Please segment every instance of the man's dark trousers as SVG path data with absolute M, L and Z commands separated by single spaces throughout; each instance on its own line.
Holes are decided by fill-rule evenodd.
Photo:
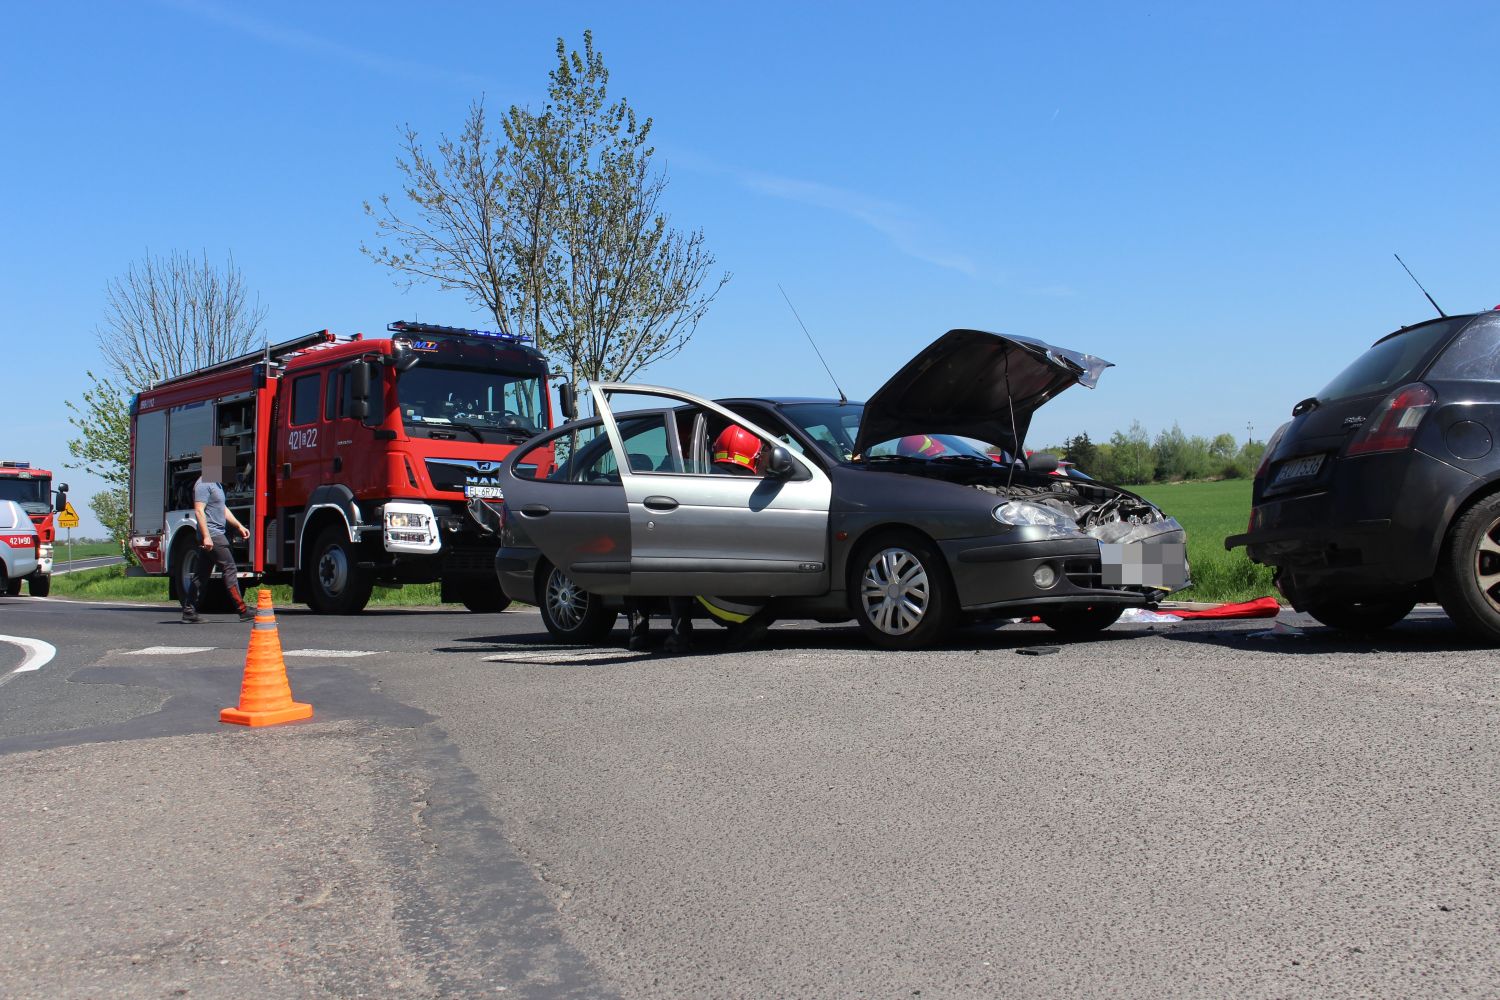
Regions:
M 184 595 L 183 606 L 185 610 L 196 610 L 202 599 L 205 589 L 211 581 L 212 570 L 216 565 L 220 570 L 224 584 L 236 606 L 242 611 L 245 607 L 238 585 L 237 568 L 226 536 L 215 533 L 212 537 L 213 547 L 211 554 L 200 546 L 195 575 L 189 593 Z

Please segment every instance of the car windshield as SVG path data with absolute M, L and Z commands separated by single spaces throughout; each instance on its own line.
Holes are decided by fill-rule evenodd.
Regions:
M 450 426 L 478 434 L 485 431 L 530 437 L 546 425 L 541 379 L 538 375 L 490 370 L 422 364 L 402 374 L 397 385 L 400 412 L 406 428 L 434 431 Z
M 0 477 L 0 500 L 12 500 L 18 503 L 27 514 L 46 514 L 51 510 L 50 493 L 50 480 L 46 478 L 36 478 L 22 479 L 10 476 Z
M 863 411 L 863 404 L 811 403 L 784 404 L 780 411 L 793 422 L 825 452 L 840 461 L 851 461 Z M 892 461 L 903 460 L 993 464 L 995 460 L 979 442 L 948 434 L 912 434 L 873 445 L 865 459 L 869 461 Z
M 1370 348 L 1329 383 L 1316 397 L 1320 401 L 1336 400 L 1389 391 L 1412 380 L 1428 363 L 1455 330 L 1467 321 L 1468 317 L 1458 317 L 1428 323 L 1383 339 Z

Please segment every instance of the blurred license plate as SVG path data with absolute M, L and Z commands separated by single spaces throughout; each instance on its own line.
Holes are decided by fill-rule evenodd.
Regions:
M 1167 590 L 1175 590 L 1185 585 L 1188 578 L 1185 544 L 1180 542 L 1137 542 L 1133 543 L 1100 543 L 1102 582 L 1107 586 L 1141 586 Z
M 1315 475 L 1319 470 L 1324 457 L 1322 453 L 1292 460 L 1284 463 L 1277 472 L 1273 484 L 1278 484 L 1286 481 Z
M 501 487 L 495 486 L 467 485 L 464 492 L 467 498 L 476 499 L 490 499 L 499 500 L 503 499 L 503 493 Z

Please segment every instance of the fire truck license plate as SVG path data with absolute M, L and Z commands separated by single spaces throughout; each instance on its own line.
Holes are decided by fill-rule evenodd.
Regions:
M 502 489 L 497 486 L 467 485 L 465 489 L 465 497 L 470 498 L 502 500 L 503 496 Z

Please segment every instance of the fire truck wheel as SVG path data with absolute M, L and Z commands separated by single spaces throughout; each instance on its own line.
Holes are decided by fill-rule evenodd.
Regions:
M 308 574 L 309 605 L 316 611 L 335 614 L 352 614 L 363 610 L 369 600 L 373 586 L 373 575 L 358 567 L 358 554 L 344 530 L 336 525 L 331 525 L 318 536 Z
M 45 576 L 37 575 L 30 578 L 28 582 L 28 591 L 31 597 L 46 597 L 50 594 L 51 584 L 51 580 L 50 575 Z
M 496 613 L 504 611 L 511 603 L 498 588 L 488 591 L 477 588 L 468 592 L 461 598 L 461 602 L 469 612 L 480 613 Z

